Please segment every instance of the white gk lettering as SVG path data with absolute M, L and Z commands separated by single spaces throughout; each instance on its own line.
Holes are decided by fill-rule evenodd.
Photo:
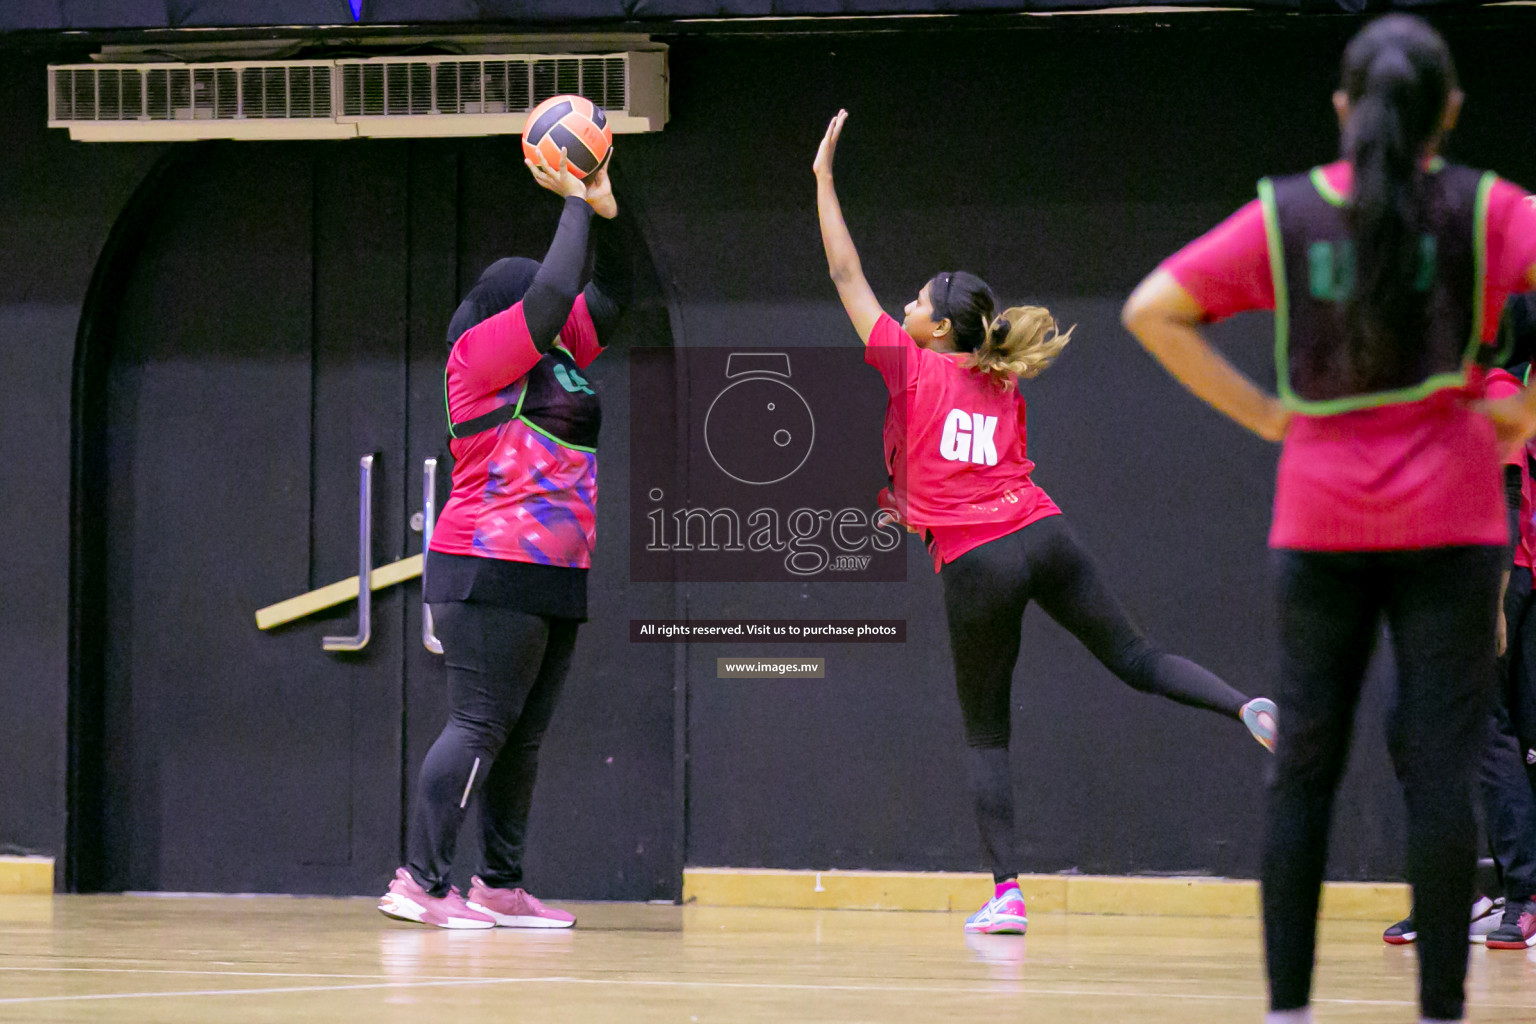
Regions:
M 994 438 L 998 417 L 970 413 L 957 409 L 952 409 L 946 418 L 940 444 L 940 453 L 947 460 L 994 466 L 998 461 Z

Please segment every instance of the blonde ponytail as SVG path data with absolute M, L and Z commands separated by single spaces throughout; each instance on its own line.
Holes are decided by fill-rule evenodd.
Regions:
M 972 355 L 966 364 L 987 374 L 1004 387 L 1009 387 L 1015 378 L 1034 378 L 1051 364 L 1070 340 L 1075 326 L 1062 333 L 1047 308 L 1036 306 L 1020 306 L 1007 309 L 988 322 L 985 339 Z

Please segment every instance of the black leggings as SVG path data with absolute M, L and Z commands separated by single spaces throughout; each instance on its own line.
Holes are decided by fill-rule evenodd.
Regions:
M 545 617 L 491 605 L 447 601 L 431 605 L 435 629 L 444 649 L 450 700 L 450 719 L 423 761 L 409 831 L 409 869 L 419 884 L 434 896 L 446 895 L 458 835 L 471 795 L 480 796 L 485 882 L 492 887 L 511 888 L 521 886 L 523 849 L 540 745 L 571 662 L 578 625 L 576 620 Z
M 1133 688 L 1236 718 L 1246 697 L 1194 662 L 1156 650 L 1143 636 L 1105 584 L 1097 568 L 1060 514 L 1037 522 L 970 551 L 943 567 L 941 574 L 958 691 L 969 749 L 968 773 L 985 853 L 997 881 L 1016 875 L 1020 870 L 1013 829 L 1013 793 L 1008 761 L 1011 683 L 1019 652 L 1023 613 L 1032 599 L 1074 636 L 1108 669 Z
M 1382 618 L 1389 626 L 1398 675 L 1398 705 L 1390 746 L 1405 792 L 1408 814 L 1408 876 L 1413 888 L 1424 1017 L 1458 1021 L 1463 1013 L 1468 919 L 1475 874 L 1474 777 L 1488 733 L 1488 717 L 1495 673 L 1495 612 L 1505 547 L 1473 546 L 1394 552 L 1341 553 L 1275 552 L 1280 590 L 1281 679 L 1277 702 L 1284 715 L 1270 795 L 1262 869 L 1264 925 L 1272 1010 L 1285 1011 L 1308 1005 L 1312 979 L 1317 911 L 1325 872 L 1332 803 L 1347 760 L 1358 697 Z

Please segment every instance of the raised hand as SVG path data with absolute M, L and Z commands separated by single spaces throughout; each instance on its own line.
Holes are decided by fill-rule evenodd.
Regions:
M 843 126 L 848 116 L 846 109 L 841 109 L 830 121 L 813 163 L 813 171 L 818 178 L 828 180 L 832 178 L 836 146 Z
M 862 342 L 867 344 L 874 326 L 883 312 L 864 275 L 858 255 L 842 214 L 833 179 L 833 164 L 837 142 L 848 115 L 846 110 L 840 110 L 829 124 L 813 163 L 816 185 L 818 218 L 829 270 L 845 309 Z
M 609 177 L 609 167 L 613 158 L 613 149 L 611 148 L 600 165 L 587 180 L 586 189 L 586 200 L 592 207 L 596 214 L 607 219 L 613 219 L 617 216 L 618 208 L 612 190 L 611 181 Z
M 537 160 L 525 159 L 525 164 L 530 170 L 536 182 L 541 186 L 564 197 L 587 198 L 587 186 L 571 170 L 567 160 L 566 151 L 561 149 L 558 164 L 553 167 L 548 164 L 541 153 L 537 154 Z

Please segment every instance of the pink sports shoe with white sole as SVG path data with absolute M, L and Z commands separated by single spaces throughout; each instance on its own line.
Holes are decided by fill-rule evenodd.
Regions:
M 496 922 L 490 915 L 469 908 L 456 888 L 451 888 L 445 897 L 431 897 L 414 879 L 406 868 L 400 867 L 377 908 L 388 917 L 450 929 L 489 929 L 495 927 Z
M 505 889 L 488 887 L 479 876 L 473 876 L 467 906 L 492 918 L 497 926 L 523 928 L 571 928 L 575 923 L 575 917 L 568 912 L 548 907 L 522 889 Z
M 994 897 L 982 908 L 967 919 L 964 928 L 967 933 L 1000 934 L 1025 934 L 1028 923 L 1026 905 L 1015 879 L 996 885 Z

